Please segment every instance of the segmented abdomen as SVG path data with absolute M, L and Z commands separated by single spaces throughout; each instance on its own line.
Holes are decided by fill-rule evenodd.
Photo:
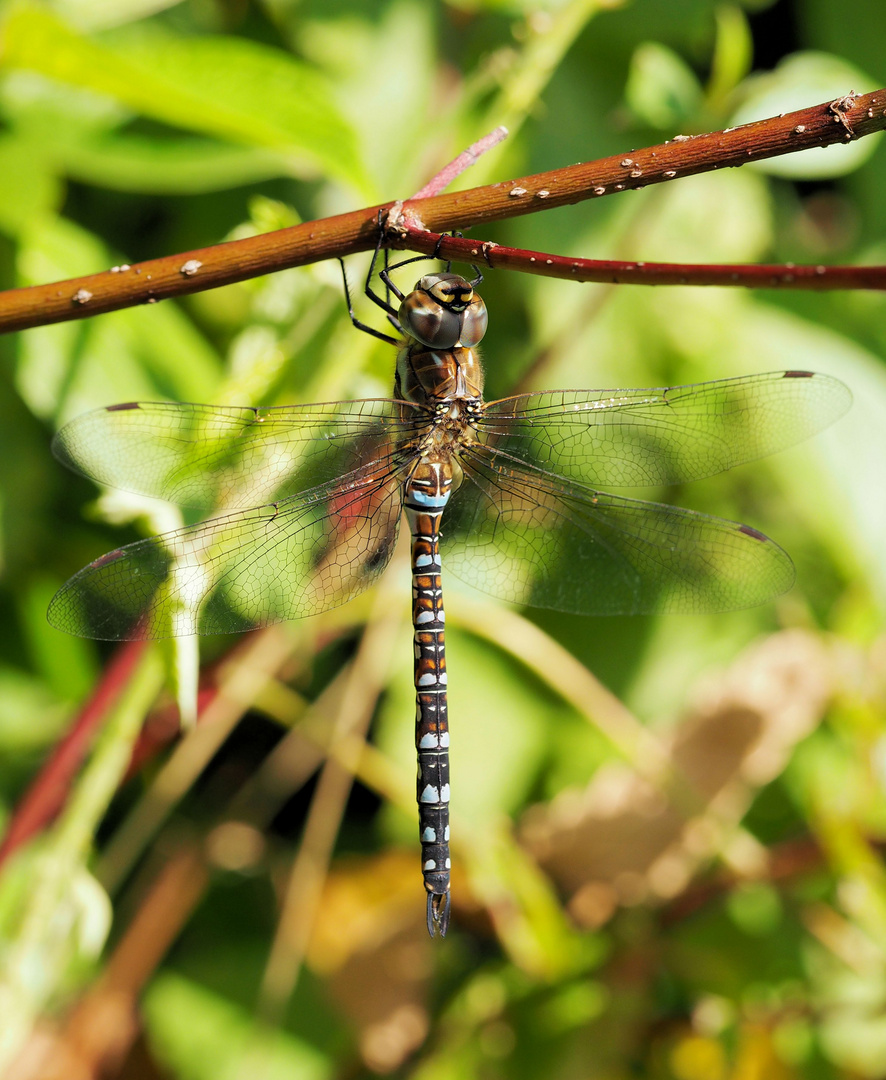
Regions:
M 446 696 L 445 629 L 439 548 L 439 528 L 441 515 L 450 495 L 452 484 L 452 464 L 439 461 L 422 461 L 406 484 L 404 506 L 412 536 L 413 609 L 416 703 L 416 744 L 418 760 L 417 794 L 424 884 L 428 894 L 428 924 L 432 933 L 435 928 L 445 935 L 449 914 L 450 863 L 449 842 L 449 739 Z

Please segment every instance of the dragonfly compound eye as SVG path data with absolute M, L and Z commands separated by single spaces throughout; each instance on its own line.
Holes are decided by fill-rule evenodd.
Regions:
M 420 290 L 415 290 L 406 297 L 400 307 L 398 317 L 401 326 L 406 333 L 425 345 L 437 349 L 450 349 L 458 342 L 462 324 L 461 314 L 444 307 L 428 293 Z
M 418 281 L 414 290 L 403 300 L 398 315 L 402 330 L 423 344 L 436 349 L 449 349 L 457 346 L 472 347 L 483 337 L 487 324 L 486 308 L 481 298 L 474 293 L 470 284 L 465 279 L 453 274 L 427 275 Z
M 478 344 L 485 334 L 488 323 L 488 316 L 486 306 L 480 296 L 474 293 L 472 301 L 462 314 L 461 318 L 462 322 L 459 344 L 464 347 L 471 348 Z

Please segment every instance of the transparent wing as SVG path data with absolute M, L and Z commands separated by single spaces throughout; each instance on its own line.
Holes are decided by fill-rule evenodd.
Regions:
M 107 485 L 210 511 L 215 508 L 233 509 L 289 498 L 333 480 L 370 461 L 380 461 L 422 421 L 425 413 L 406 404 L 384 399 L 269 408 L 221 407 L 170 403 L 129 403 L 91 411 L 66 425 L 53 440 L 55 456 L 71 468 Z M 414 414 L 401 420 L 401 408 Z
M 512 602 L 587 615 L 717 612 L 759 605 L 787 590 L 795 578 L 790 557 L 774 542 L 748 526 L 678 508 L 610 495 L 505 459 L 483 446 L 465 451 L 459 460 L 469 480 L 454 494 L 444 517 L 442 549 L 444 568 L 475 587 Z
M 368 587 L 386 567 L 393 549 L 401 513 L 403 473 L 412 457 L 404 455 L 397 469 L 383 471 L 369 465 L 293 499 L 225 515 L 188 528 L 134 543 L 103 556 L 71 578 L 53 598 L 47 615 L 51 624 L 67 633 L 107 640 L 119 640 L 237 632 L 279 621 L 308 616 L 344 603 Z
M 480 440 L 526 463 L 596 486 L 637 486 L 679 483 L 709 476 L 791 446 L 830 424 L 851 406 L 851 393 L 841 382 L 825 375 L 788 371 L 675 387 L 643 390 L 561 391 L 526 394 L 489 403 L 478 426 Z

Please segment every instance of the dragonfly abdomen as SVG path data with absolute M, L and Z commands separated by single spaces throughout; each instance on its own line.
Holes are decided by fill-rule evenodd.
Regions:
M 428 930 L 433 935 L 438 930 L 443 937 L 448 926 L 450 898 L 449 804 L 450 790 L 445 648 L 445 615 L 443 605 L 439 540 L 440 518 L 451 493 L 453 470 L 451 462 L 422 460 L 406 483 L 404 506 L 412 537 L 413 610 L 416 704 L 417 795 L 424 885 L 428 894 Z

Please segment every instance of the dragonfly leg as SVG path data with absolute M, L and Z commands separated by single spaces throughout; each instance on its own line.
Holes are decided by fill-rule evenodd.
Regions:
M 359 320 L 354 311 L 344 261 L 339 257 L 341 267 L 347 307 L 350 319 L 354 327 L 359 330 L 392 345 L 396 346 L 400 344 L 399 340 Z M 394 309 L 383 303 L 381 298 L 374 294 L 370 297 L 381 304 L 398 333 L 400 328 L 393 313 Z
M 368 271 L 364 287 L 364 294 L 374 303 L 385 311 L 391 324 L 400 332 L 400 328 L 396 318 L 397 310 L 390 302 L 390 295 L 392 291 L 399 303 L 404 299 L 402 292 L 386 278 L 389 268 L 389 249 L 384 244 L 386 237 L 385 210 L 380 208 L 378 216 L 378 239 Z M 384 251 L 384 268 L 378 273 L 386 287 L 386 294 L 384 298 L 378 295 L 371 286 L 375 275 L 379 256 Z
M 444 263 L 445 272 L 449 273 L 451 269 L 451 262 L 440 257 L 439 250 L 444 240 L 451 236 L 461 237 L 460 233 L 453 232 L 440 234 L 436 243 L 434 251 L 431 255 L 419 255 L 405 259 L 393 264 L 387 265 L 379 272 L 379 276 L 389 290 L 401 301 L 405 299 L 404 295 L 390 278 L 391 273 L 413 263 L 426 260 L 439 260 Z M 477 276 L 470 282 L 474 287 L 483 281 L 483 274 L 475 264 L 470 264 Z M 381 298 L 372 295 L 375 302 L 379 303 Z M 370 289 L 367 280 L 367 295 Z

